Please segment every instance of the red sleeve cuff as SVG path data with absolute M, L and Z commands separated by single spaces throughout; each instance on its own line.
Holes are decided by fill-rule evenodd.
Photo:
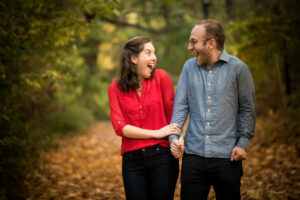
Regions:
M 115 130 L 117 135 L 123 137 L 124 136 L 123 129 L 122 131 L 123 127 L 124 127 L 128 124 L 127 123 L 123 121 L 117 121 L 116 124 Z

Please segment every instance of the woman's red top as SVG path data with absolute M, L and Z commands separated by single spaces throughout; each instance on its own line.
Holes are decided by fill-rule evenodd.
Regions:
M 132 90 L 130 89 L 128 93 L 122 92 L 118 87 L 115 81 L 109 86 L 108 92 L 110 107 L 110 114 L 113 127 L 117 135 L 122 137 L 121 155 L 122 155 L 126 152 L 132 151 L 158 144 L 160 144 L 165 147 L 169 147 L 168 137 L 160 139 L 138 139 L 126 138 L 123 134 L 122 128 L 127 125 L 130 125 L 145 129 L 156 130 L 161 128 L 170 123 L 172 113 L 174 97 L 174 89 L 169 75 L 164 71 L 156 68 L 154 77 L 144 80 L 141 96 L 139 96 L 136 90 Z

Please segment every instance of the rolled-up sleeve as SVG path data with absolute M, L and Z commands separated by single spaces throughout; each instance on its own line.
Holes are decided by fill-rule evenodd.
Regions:
M 187 67 L 188 67 L 187 62 L 186 62 L 184 66 L 179 80 L 178 83 L 175 95 L 173 111 L 171 122 L 172 123 L 176 123 L 180 125 L 181 129 L 183 128 L 185 122 L 189 111 L 188 100 L 188 88 L 187 90 L 188 83 L 187 78 L 188 80 Z M 170 134 L 169 139 L 170 144 L 174 139 L 178 139 L 178 138 L 181 134 L 181 133 L 178 135 L 171 135 Z
M 249 68 L 245 65 L 244 64 L 241 68 L 238 78 L 237 83 L 238 81 L 238 101 L 239 105 L 238 109 L 239 115 L 238 130 L 237 134 L 239 139 L 238 138 L 237 146 L 238 146 L 246 150 L 248 150 L 249 140 L 254 137 L 254 132 L 256 120 L 255 105 L 254 106 L 255 93 L 254 84 L 252 76 Z
M 110 107 L 110 114 L 112 125 L 115 131 L 118 136 L 123 136 L 123 130 L 122 132 L 123 127 L 127 125 L 127 123 L 123 115 L 117 95 L 117 86 L 114 82 L 113 84 L 111 84 L 108 90 L 108 94 Z

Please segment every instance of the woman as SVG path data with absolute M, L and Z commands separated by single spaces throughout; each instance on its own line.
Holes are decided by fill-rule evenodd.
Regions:
M 151 40 L 147 37 L 139 36 L 128 41 L 124 46 L 120 61 L 121 63 L 117 81 L 114 81 L 110 86 L 108 91 L 110 107 L 111 121 L 117 135 L 122 137 L 121 154 L 123 155 L 122 162 L 122 172 L 126 198 L 129 200 L 168 200 L 173 198 L 179 170 L 178 161 L 171 155 L 169 147 L 168 136 L 179 132 L 179 126 L 175 124 L 167 125 L 170 123 L 173 105 L 174 92 L 171 80 L 167 73 L 163 70 L 155 69 L 156 61 L 155 50 Z

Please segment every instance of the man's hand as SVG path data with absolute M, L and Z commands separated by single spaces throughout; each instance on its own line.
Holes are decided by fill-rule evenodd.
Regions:
M 241 161 L 247 159 L 247 153 L 244 149 L 239 147 L 234 147 L 236 148 L 233 148 L 231 157 L 231 161 Z
M 184 140 L 182 134 L 179 139 L 177 139 L 173 140 L 170 146 L 171 148 L 171 152 L 173 156 L 177 159 L 182 157 L 184 150 Z

